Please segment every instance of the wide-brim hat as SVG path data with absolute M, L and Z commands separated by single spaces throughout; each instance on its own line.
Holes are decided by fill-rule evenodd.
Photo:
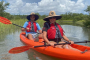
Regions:
M 43 19 L 45 21 L 49 21 L 49 18 L 55 17 L 56 19 L 57 20 L 62 18 L 62 16 L 58 15 L 56 15 L 55 11 L 50 11 L 49 16 Z
M 27 19 L 30 20 L 30 16 L 34 15 L 35 17 L 35 21 L 38 20 L 39 16 L 37 15 L 33 12 L 31 14 L 27 16 Z

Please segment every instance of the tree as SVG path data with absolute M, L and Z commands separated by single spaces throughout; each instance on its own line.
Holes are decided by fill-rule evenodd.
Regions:
M 84 23 L 83 21 L 84 26 L 89 27 L 90 28 L 90 5 L 89 5 L 86 10 L 83 10 L 89 13 L 89 15 L 86 17 Z
M 89 5 L 86 10 L 83 10 L 89 13 L 90 16 L 90 5 Z
M 40 16 L 42 17 L 43 20 L 44 18 L 48 16 L 45 15 Z
M 4 14 L 7 7 L 8 9 L 9 3 L 4 3 L 4 1 L 2 0 L 0 3 L 0 16 L 4 16 Z

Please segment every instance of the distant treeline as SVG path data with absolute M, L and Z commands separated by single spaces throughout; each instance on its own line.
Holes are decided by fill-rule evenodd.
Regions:
M 73 13 L 69 12 L 69 13 L 62 14 L 59 16 L 62 16 L 61 20 L 77 20 L 75 21 L 84 20 L 89 16 L 81 13 Z M 29 15 L 11 15 L 10 13 L 6 13 L 6 11 L 2 16 L 0 13 L 0 16 L 13 20 L 14 19 L 27 19 L 25 18 Z M 43 19 L 49 15 L 40 15 L 39 13 L 35 13 L 39 16 L 39 19 Z

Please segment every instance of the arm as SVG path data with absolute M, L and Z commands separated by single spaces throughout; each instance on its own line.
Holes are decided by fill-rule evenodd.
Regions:
M 24 22 L 26 23 L 24 24 L 22 29 L 20 30 L 25 31 L 26 31 L 26 28 L 28 24 L 28 22 Z M 27 27 L 27 29 L 28 29 L 28 28 Z
M 38 31 L 40 32 L 38 33 L 42 33 L 42 31 L 39 24 L 37 23 L 36 23 Z
M 25 28 L 21 28 L 22 31 L 26 31 L 26 29 Z
M 42 33 L 42 30 L 39 30 L 39 33 Z
M 72 45 L 74 42 L 70 40 L 64 35 L 63 34 L 63 39 L 71 43 Z
M 49 40 L 47 38 L 47 32 L 45 31 L 43 31 L 43 39 L 44 39 L 46 43 L 50 44 Z
M 63 39 L 67 41 L 71 41 L 64 35 L 63 34 Z
M 44 26 L 42 30 L 43 34 L 43 39 L 44 39 L 46 43 L 50 44 L 50 43 L 47 37 L 47 33 L 48 27 L 46 23 L 44 23 Z

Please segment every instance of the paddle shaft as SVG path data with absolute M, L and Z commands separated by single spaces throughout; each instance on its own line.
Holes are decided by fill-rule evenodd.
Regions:
M 20 26 L 16 24 L 12 23 L 13 25 L 23 28 L 25 27 Z M 36 33 L 41 34 L 41 33 L 36 32 Z M 25 28 L 25 29 L 26 29 L 27 28 Z
M 54 44 L 56 47 L 56 45 L 60 45 L 71 44 L 70 42 L 65 42 L 67 43 L 62 43 Z M 39 47 L 51 46 L 52 45 L 50 45 L 41 45 L 37 46 L 34 46 L 34 48 Z M 90 41 L 83 41 L 79 42 L 73 42 L 76 43 L 85 43 L 90 42 Z
M 85 43 L 90 42 L 90 41 L 83 41 L 79 42 L 73 42 L 76 43 Z
M 16 24 L 12 23 L 13 25 L 23 28 L 25 28 Z

